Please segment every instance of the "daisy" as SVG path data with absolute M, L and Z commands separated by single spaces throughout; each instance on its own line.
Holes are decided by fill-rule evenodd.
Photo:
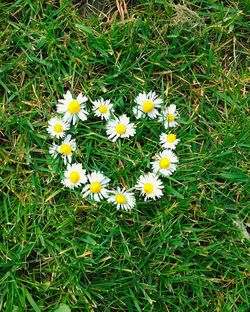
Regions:
M 51 155 L 55 158 L 56 158 L 58 154 L 62 154 L 61 155 L 64 161 L 64 164 L 71 163 L 72 159 L 72 152 L 76 150 L 76 143 L 74 139 L 72 141 L 71 139 L 71 135 L 67 135 L 62 144 L 58 145 L 54 143 L 53 144 L 50 148 L 49 151 Z
M 87 97 L 82 95 L 81 93 L 78 95 L 76 99 L 74 99 L 70 91 L 66 91 L 68 92 L 63 96 L 65 98 L 58 100 L 59 104 L 57 104 L 57 112 L 63 114 L 64 114 L 63 119 L 69 123 L 71 123 L 72 120 L 74 126 L 78 120 L 79 119 L 83 120 L 83 121 L 87 119 L 86 114 L 87 116 L 87 112 L 85 109 L 85 102 L 87 101 Z
M 95 116 L 100 117 L 101 117 L 102 121 L 103 119 L 108 120 L 110 117 L 111 113 L 113 113 L 113 106 L 110 102 L 110 100 L 105 100 L 102 98 L 99 100 L 97 100 L 92 102 L 94 106 L 94 112 Z
M 114 142 L 120 137 L 123 138 L 127 138 L 135 135 L 135 125 L 132 123 L 130 123 L 130 119 L 125 115 L 123 115 L 118 118 L 113 119 L 108 122 L 107 124 L 107 128 L 106 133 L 107 131 L 108 138 Z
M 177 120 L 179 115 L 178 112 L 176 110 L 176 105 L 172 104 L 170 106 L 166 108 L 166 109 L 163 113 L 162 122 L 163 120 L 165 128 L 171 127 L 175 127 L 178 123 L 177 124 L 176 118 Z
M 73 189 L 75 188 L 73 187 L 78 187 L 82 184 L 86 183 L 87 181 L 86 172 L 87 171 L 82 168 L 82 164 L 79 164 L 75 163 L 73 164 L 69 164 L 67 165 L 67 169 L 64 173 L 64 178 L 62 182 L 65 186 L 70 188 Z
M 126 191 L 123 187 L 123 189 L 120 189 L 118 186 L 117 190 L 109 192 L 111 193 L 111 194 L 107 200 L 110 203 L 112 203 L 116 204 L 117 209 L 131 210 L 134 207 L 136 202 L 134 194 Z
M 88 177 L 89 184 L 86 185 L 82 190 L 82 195 L 84 198 L 88 196 L 96 201 L 100 201 L 101 199 L 109 197 L 108 196 L 107 192 L 109 191 L 105 188 L 109 182 L 110 180 L 109 178 L 105 177 L 102 173 L 95 171 L 94 171 L 86 177 Z
M 141 195 L 145 196 L 145 200 L 149 199 L 153 199 L 161 197 L 163 195 L 162 188 L 163 190 L 163 185 L 161 180 L 153 173 L 146 173 L 148 174 L 144 174 L 139 177 L 137 185 L 135 186 L 137 190 L 141 191 Z
M 177 145 L 180 140 L 181 139 L 177 139 L 175 134 L 169 133 L 170 134 L 162 133 L 160 136 L 160 142 L 163 147 L 163 148 L 168 149 L 175 149 Z
M 173 152 L 170 150 L 166 150 L 155 156 L 155 161 L 151 163 L 153 168 L 153 172 L 157 174 L 159 174 L 163 176 L 169 176 L 173 174 L 173 173 L 176 169 L 176 163 L 178 163 L 178 159 L 174 152 Z
M 135 99 L 135 103 L 137 103 L 137 106 L 133 108 L 133 111 L 137 119 L 141 118 L 143 116 L 148 116 L 152 119 L 155 119 L 159 114 L 158 108 L 159 108 L 163 101 L 160 97 L 157 96 L 155 92 L 150 91 L 147 95 L 145 92 L 139 94 Z
M 66 122 L 61 118 L 53 117 L 48 122 L 47 132 L 49 133 L 51 137 L 61 138 L 65 136 L 65 131 L 69 130 L 69 124 Z

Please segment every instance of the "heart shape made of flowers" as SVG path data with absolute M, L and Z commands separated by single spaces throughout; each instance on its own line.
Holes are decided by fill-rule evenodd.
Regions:
M 71 189 L 82 187 L 82 197 L 96 201 L 107 200 L 107 202 L 114 204 L 118 209 L 131 210 L 136 204 L 136 197 L 134 191 L 139 191 L 141 196 L 146 200 L 150 199 L 155 200 L 159 198 L 163 195 L 163 183 L 160 177 L 166 177 L 172 175 L 176 169 L 178 161 L 177 155 L 173 152 L 180 140 L 176 138 L 176 134 L 168 130 L 178 125 L 178 121 L 179 115 L 174 104 L 167 107 L 163 107 L 163 100 L 154 92 L 142 92 L 134 99 L 135 105 L 132 111 L 136 120 L 143 119 L 153 119 L 163 123 L 168 132 L 162 132 L 158 140 L 163 150 L 154 156 L 154 161 L 151 162 L 152 168 L 152 172 L 148 172 L 140 176 L 135 186 L 129 189 L 122 187 L 115 189 L 109 189 L 111 179 L 104 175 L 104 173 L 97 170 L 88 173 L 81 163 L 72 163 L 72 158 L 76 148 L 76 140 L 71 135 L 66 133 L 71 129 L 71 126 L 76 127 L 80 121 L 87 122 L 89 113 L 86 108 L 87 96 L 84 96 L 80 93 L 75 99 L 69 90 L 62 98 L 58 100 L 57 109 L 57 113 L 63 115 L 62 117 L 52 117 L 48 122 L 47 130 L 51 138 L 60 140 L 60 144 L 53 142 L 49 149 L 50 154 L 55 158 L 59 156 L 62 158 L 66 167 L 62 181 L 63 185 Z M 114 107 L 110 100 L 105 100 L 101 98 L 92 102 L 92 109 L 94 116 L 106 122 L 106 132 L 108 139 L 114 142 L 121 139 L 129 139 L 135 135 L 136 131 L 136 126 L 135 122 L 131 122 L 127 115 L 116 116 Z

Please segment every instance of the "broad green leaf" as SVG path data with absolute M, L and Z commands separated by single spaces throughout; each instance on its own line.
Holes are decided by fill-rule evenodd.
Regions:
M 71 312 L 71 309 L 70 308 L 67 304 L 61 303 L 56 310 L 53 311 L 56 312 Z

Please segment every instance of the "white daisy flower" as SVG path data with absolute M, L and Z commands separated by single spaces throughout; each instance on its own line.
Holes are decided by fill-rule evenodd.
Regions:
M 57 152 L 58 146 L 54 141 L 51 146 L 49 148 L 49 152 L 52 156 L 53 158 L 57 158 L 55 157 L 59 154 Z
M 95 171 L 94 171 L 86 177 L 88 177 L 88 179 L 89 183 L 82 189 L 82 195 L 84 198 L 88 196 L 96 201 L 100 201 L 101 199 L 109 197 L 108 196 L 108 190 L 104 187 L 106 187 L 110 180 L 109 178 L 105 177 L 102 173 Z
M 73 164 L 69 164 L 68 163 L 67 168 L 64 174 L 64 178 L 62 182 L 65 186 L 70 188 L 73 189 L 76 187 L 78 187 L 82 184 L 86 183 L 87 181 L 86 172 L 87 171 L 82 168 L 82 164 L 79 164 L 75 163 Z
M 123 189 L 120 189 L 118 186 L 117 190 L 112 191 L 110 192 L 111 194 L 107 200 L 110 203 L 114 203 L 118 209 L 130 210 L 135 206 L 136 202 L 134 194 L 126 191 L 123 187 Z
M 51 135 L 49 136 L 52 137 L 61 138 L 65 136 L 65 131 L 69 130 L 69 124 L 66 122 L 61 118 L 53 117 L 48 122 L 47 132 Z
M 163 190 L 163 185 L 161 180 L 153 173 L 146 173 L 148 174 L 144 174 L 139 177 L 137 185 L 135 186 L 137 190 L 141 191 L 141 195 L 145 196 L 145 200 L 150 199 L 156 200 L 155 199 L 155 198 L 159 198 L 163 195 L 162 188 Z
M 180 140 L 181 139 L 177 139 L 175 134 L 169 133 L 170 134 L 162 133 L 160 136 L 160 144 L 164 147 L 162 148 L 169 149 L 175 149 L 177 145 Z
M 98 100 L 92 102 L 94 106 L 93 108 L 94 110 L 94 115 L 98 117 L 101 117 L 102 121 L 103 119 L 107 120 L 111 117 L 110 116 L 113 112 L 113 106 L 110 102 L 110 100 L 105 100 L 102 98 Z
M 64 114 L 63 119 L 69 123 L 71 123 L 72 120 L 74 126 L 78 120 L 79 119 L 83 120 L 83 121 L 87 119 L 87 112 L 85 109 L 85 102 L 87 101 L 87 97 L 82 95 L 81 93 L 78 95 L 76 99 L 74 99 L 70 91 L 66 91 L 68 92 L 64 96 L 63 94 L 64 99 L 62 99 L 58 100 L 59 104 L 57 104 L 57 112 L 63 114 Z
M 71 135 L 67 135 L 63 142 L 59 145 L 58 145 L 54 143 L 53 144 L 50 148 L 49 151 L 51 155 L 55 158 L 56 158 L 59 153 L 62 157 L 64 161 L 64 164 L 71 163 L 72 159 L 72 152 L 76 150 L 76 143 L 74 139 L 72 141 L 71 139 Z
M 135 124 L 131 123 L 130 124 L 130 119 L 125 115 L 123 115 L 118 118 L 113 119 L 108 121 L 107 125 L 107 129 L 106 131 L 109 139 L 113 141 L 114 142 L 119 138 L 127 138 L 131 136 L 134 136 L 136 131 L 135 128 Z
M 162 120 L 164 123 L 165 128 L 174 127 L 178 124 L 176 120 L 178 120 L 179 115 L 176 109 L 176 105 L 172 104 L 171 105 L 167 107 L 163 113 Z
M 170 150 L 166 150 L 155 156 L 156 160 L 155 161 L 151 163 L 153 168 L 153 172 L 157 174 L 159 174 L 163 176 L 169 176 L 173 174 L 176 169 L 177 166 L 175 165 L 178 163 L 178 159 L 174 152 L 173 152 Z
M 141 118 L 143 116 L 148 116 L 152 119 L 155 119 L 160 114 L 158 110 L 163 102 L 161 98 L 157 96 L 155 92 L 150 91 L 150 92 L 146 94 L 145 92 L 139 94 L 135 99 L 135 103 L 137 103 L 137 106 L 133 108 L 133 111 L 137 119 Z

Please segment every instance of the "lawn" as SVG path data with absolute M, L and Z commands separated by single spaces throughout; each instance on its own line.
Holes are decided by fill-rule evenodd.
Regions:
M 211 0 L 90 1 L 3 0 L 0 4 L 0 61 L 0 97 L 0 311 L 12 312 L 31 311 L 55 311 L 60 312 L 79 311 L 170 311 L 246 312 L 250 310 L 249 237 L 249 159 L 250 125 L 248 117 L 249 60 L 250 4 L 248 0 L 215 1 Z M 105 202 L 97 203 L 82 198 L 79 190 L 68 190 L 60 183 L 63 173 L 61 161 L 52 159 L 49 153 L 50 139 L 46 130 L 48 121 L 56 112 L 57 101 L 68 89 L 76 95 L 81 92 L 93 100 L 101 96 L 114 102 L 118 114 L 126 113 L 131 116 L 135 96 L 140 92 L 153 90 L 163 98 L 166 104 L 175 104 L 180 114 L 180 122 L 176 130 L 181 140 L 177 148 L 179 164 L 175 173 L 164 181 L 164 196 L 155 201 L 145 201 L 138 195 L 136 207 L 130 211 L 122 211 Z M 114 188 L 120 185 L 134 185 L 140 174 L 149 170 L 153 155 L 158 152 L 157 139 L 162 130 L 156 120 L 137 120 L 137 132 L 134 138 L 113 143 L 107 139 L 104 123 L 90 114 L 88 121 L 81 122 L 72 130 L 77 143 L 76 160 L 83 163 L 86 169 L 101 170 L 112 179 Z

